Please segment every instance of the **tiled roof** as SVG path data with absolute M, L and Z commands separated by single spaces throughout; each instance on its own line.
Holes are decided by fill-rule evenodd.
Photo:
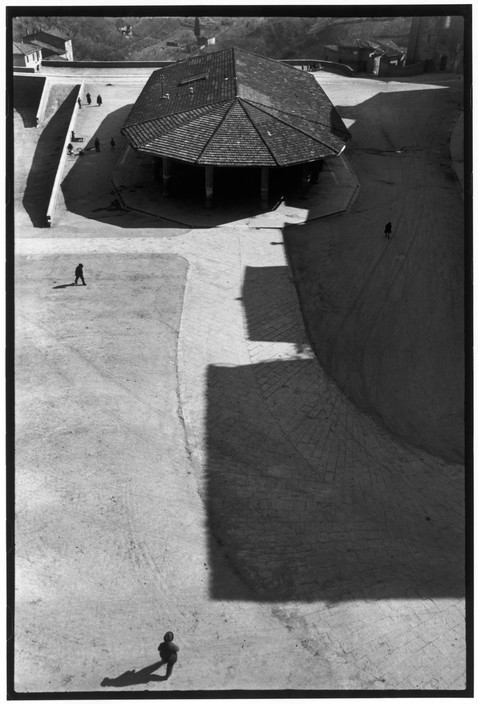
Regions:
M 173 158 L 197 164 L 279 166 L 310 161 L 340 153 L 348 141 L 350 136 L 334 107 L 313 76 L 273 60 L 235 48 L 218 51 L 176 63 L 152 74 L 128 116 L 122 131 L 135 149 L 146 153 Z
M 42 31 L 38 31 L 24 37 L 24 41 L 33 43 L 46 48 L 50 48 L 58 50 L 65 50 L 65 44 L 69 40 L 54 33 Z
M 13 54 L 27 55 L 38 51 L 38 47 L 33 45 L 21 42 L 13 42 Z

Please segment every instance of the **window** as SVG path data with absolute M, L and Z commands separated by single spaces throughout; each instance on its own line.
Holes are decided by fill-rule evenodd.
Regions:
M 202 80 L 206 79 L 208 74 L 206 73 L 202 73 L 204 74 L 200 74 L 181 80 L 178 85 L 181 86 L 185 85 Z

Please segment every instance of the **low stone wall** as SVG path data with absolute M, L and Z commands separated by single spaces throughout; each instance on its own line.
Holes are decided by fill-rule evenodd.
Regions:
M 35 72 L 35 68 L 26 67 L 14 66 L 14 73 L 23 73 L 34 74 Z
M 65 134 L 65 137 L 54 183 L 51 194 L 46 216 L 48 228 L 52 226 L 56 204 L 61 184 L 65 164 L 67 156 L 67 146 L 70 141 L 70 135 L 75 125 L 77 115 L 79 108 L 77 100 L 78 96 L 84 91 L 84 81 L 75 87 L 76 93 L 74 106 L 69 124 Z
M 323 70 L 341 74 L 342 75 L 353 75 L 355 72 L 350 66 L 337 62 L 319 59 L 285 59 L 279 60 L 279 62 L 288 65 L 304 68 L 312 71 Z
M 418 62 L 418 63 L 402 66 L 388 65 L 387 69 L 383 75 L 391 77 L 395 76 L 399 77 L 412 76 L 421 74 L 425 72 L 425 62 Z
M 38 127 L 42 120 L 43 120 L 50 93 L 51 87 L 51 82 L 47 77 L 44 81 L 43 89 L 41 97 L 36 116 L 36 126 Z
M 148 68 L 161 68 L 177 62 L 173 61 L 69 61 L 53 60 L 42 62 L 42 66 L 59 68 L 106 69 Z

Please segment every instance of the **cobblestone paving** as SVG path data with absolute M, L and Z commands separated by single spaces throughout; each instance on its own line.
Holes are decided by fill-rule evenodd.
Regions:
M 334 672 L 342 672 L 347 687 L 395 689 L 459 689 L 464 687 L 463 516 L 462 469 L 398 444 L 370 418 L 355 409 L 321 370 L 308 344 L 278 231 L 219 228 L 169 238 L 19 240 L 17 253 L 31 256 L 46 250 L 92 254 L 96 252 L 174 252 L 188 258 L 189 268 L 179 342 L 178 367 L 181 402 L 188 444 L 211 532 L 215 530 L 231 563 L 255 589 L 259 599 L 271 602 L 277 618 L 304 631 L 304 646 L 313 654 L 328 649 Z M 215 599 L 239 598 L 225 590 L 218 575 L 212 571 L 210 588 Z M 336 675 L 329 687 L 342 687 Z

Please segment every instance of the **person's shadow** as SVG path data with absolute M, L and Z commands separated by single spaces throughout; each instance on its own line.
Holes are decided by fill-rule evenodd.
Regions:
M 140 670 L 128 670 L 117 677 L 112 679 L 108 678 L 104 678 L 100 685 L 103 687 L 124 687 L 133 685 L 144 684 L 167 680 L 166 676 L 153 675 L 152 673 L 164 664 L 161 660 Z
M 73 283 L 58 285 L 51 288 L 56 289 L 60 289 L 72 286 L 75 286 L 78 285 L 73 282 Z

